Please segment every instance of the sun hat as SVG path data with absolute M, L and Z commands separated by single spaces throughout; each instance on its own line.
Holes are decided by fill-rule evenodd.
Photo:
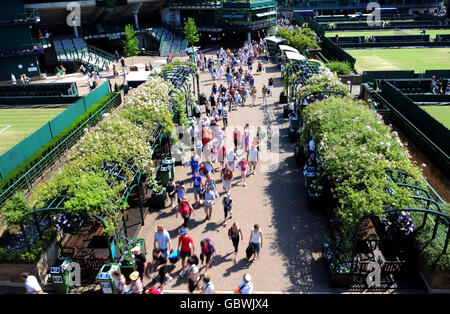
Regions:
M 133 252 L 137 252 L 140 251 L 140 247 L 138 246 L 134 247 L 131 251 Z
M 230 197 L 231 196 L 227 193 L 223 196 L 226 198 Z
M 137 271 L 135 271 L 130 274 L 130 279 L 133 280 L 137 280 L 140 276 L 139 277 L 139 272 Z
M 244 276 L 244 280 L 248 282 L 252 281 L 251 280 L 251 275 L 249 274 L 245 274 Z

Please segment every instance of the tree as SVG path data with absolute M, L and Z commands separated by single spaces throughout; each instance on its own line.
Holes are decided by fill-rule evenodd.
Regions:
M 138 40 L 136 37 L 136 33 L 132 25 L 129 24 L 125 26 L 125 39 L 123 42 L 124 47 L 124 51 L 127 56 L 128 57 L 136 55 L 139 51 L 139 47 Z M 134 65 L 134 61 L 133 59 L 133 63 Z
M 183 34 L 184 32 L 186 39 L 191 46 L 193 50 L 194 56 L 195 56 L 194 48 L 194 44 L 200 41 L 199 37 L 201 36 L 197 33 L 197 29 L 194 18 L 188 18 L 188 19 L 185 23 Z

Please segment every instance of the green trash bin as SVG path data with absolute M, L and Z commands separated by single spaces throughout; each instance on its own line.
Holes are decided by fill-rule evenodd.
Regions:
M 171 177 L 170 178 L 174 179 L 175 177 L 175 170 L 174 172 L 175 166 L 175 158 L 171 157 L 167 157 L 162 160 L 162 166 L 168 167 L 169 168 Z
M 168 183 L 171 176 L 171 172 L 169 167 L 161 165 L 158 171 L 158 175 L 159 179 L 161 182 L 162 186 L 166 187 Z
M 96 277 L 96 281 L 97 281 L 101 284 L 102 290 L 104 294 L 114 294 L 118 292 L 117 287 L 115 287 L 115 281 L 112 275 L 113 271 L 119 270 L 120 272 L 120 267 L 118 264 L 112 263 L 106 263 L 108 264 L 104 264 L 98 273 Z
M 54 286 L 57 293 L 62 294 L 66 294 L 70 291 L 69 278 L 71 274 L 70 268 L 68 266 L 72 261 L 69 259 L 59 259 L 50 269 L 50 275 Z

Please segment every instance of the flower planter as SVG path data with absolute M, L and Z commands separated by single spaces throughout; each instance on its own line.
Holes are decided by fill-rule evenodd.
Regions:
M 434 270 L 429 267 L 424 260 L 423 257 L 419 257 L 418 268 L 423 279 L 427 287 L 428 292 L 435 293 L 450 292 L 450 272 Z
M 166 190 L 167 189 L 163 188 L 163 191 L 159 193 L 152 192 L 151 196 L 149 200 L 149 207 L 152 208 L 158 209 L 162 209 L 166 207 L 166 203 L 167 195 Z
M 328 243 L 324 243 L 322 247 L 322 257 L 324 261 L 326 268 L 326 270 L 330 278 L 332 288 L 333 287 L 347 287 L 350 285 L 351 281 L 351 274 L 350 272 L 346 273 L 339 273 L 333 270 L 327 257 L 327 253 L 326 252 L 327 248 L 324 246 Z

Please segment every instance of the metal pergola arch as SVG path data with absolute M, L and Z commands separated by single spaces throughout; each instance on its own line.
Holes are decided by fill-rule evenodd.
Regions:
M 292 82 L 288 83 L 287 94 L 286 96 L 289 96 L 289 92 L 297 89 L 299 85 L 304 85 L 306 80 L 313 76 L 313 75 L 318 73 L 318 70 L 321 64 L 315 61 L 305 60 L 293 60 L 291 65 L 287 74 L 289 78 L 294 74 L 298 77 Z
M 144 224 L 142 205 L 142 197 L 140 187 L 142 173 L 141 168 L 137 167 L 135 162 L 130 163 L 106 162 L 100 170 L 106 172 L 112 179 L 110 185 L 111 187 L 116 181 L 128 182 L 127 186 L 122 193 L 121 198 L 123 202 L 127 201 L 132 191 L 137 187 L 139 198 L 139 203 L 142 225 Z M 67 196 L 63 194 L 60 194 L 46 204 L 48 205 L 44 208 L 34 209 L 30 212 L 26 214 L 23 220 L 24 221 L 31 215 L 37 228 L 39 237 L 42 238 L 42 231 L 40 230 L 37 216 L 43 213 L 47 214 L 44 218 L 52 212 L 61 213 L 63 212 L 63 203 L 67 200 Z M 120 246 L 116 245 L 128 237 L 125 218 L 122 212 L 116 212 L 122 216 L 120 230 L 117 230 L 114 235 L 107 236 L 110 259 L 116 261 L 122 252 L 118 255 L 112 252 L 112 243 L 115 249 Z M 30 249 L 30 245 L 23 222 L 20 225 L 25 242 L 28 250 Z M 105 222 L 102 216 L 94 214 L 91 217 L 99 222 L 102 226 L 106 226 Z M 125 171 L 130 171 L 133 176 L 130 181 L 123 175 Z

